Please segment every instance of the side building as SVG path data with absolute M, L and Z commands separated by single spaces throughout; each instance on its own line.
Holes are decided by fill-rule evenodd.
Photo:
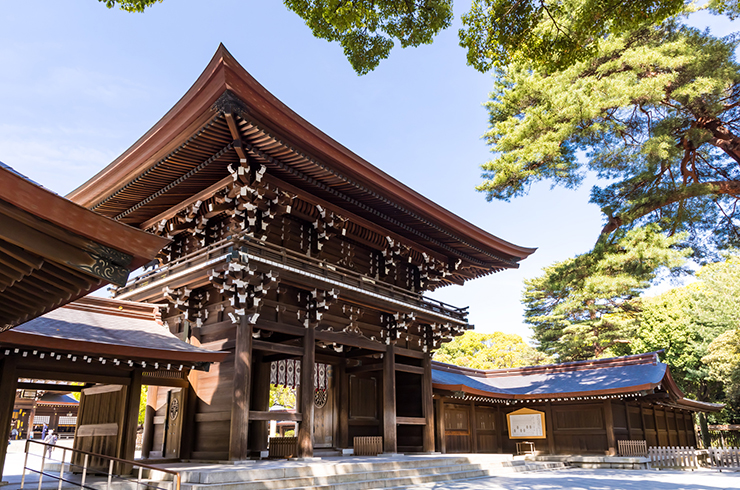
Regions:
M 170 331 L 195 346 L 229 353 L 225 360 L 208 371 L 190 371 L 185 422 L 191 433 L 165 455 L 183 459 L 242 460 L 265 449 L 268 433 L 270 384 L 299 387 L 297 411 L 280 413 L 282 420 L 298 422 L 298 456 L 311 456 L 315 449 L 350 448 L 356 436 L 382 436 L 384 452 L 433 451 L 434 439 L 431 350 L 469 328 L 466 310 L 425 298 L 423 293 L 518 266 L 534 249 L 517 246 L 483 231 L 427 199 L 366 162 L 297 115 L 255 81 L 221 45 L 209 65 L 185 96 L 146 134 L 115 161 L 67 197 L 103 215 L 172 240 L 149 271 L 115 291 L 116 299 L 164 304 L 163 319 Z M 160 386 L 151 399 L 150 433 L 158 434 L 153 425 L 177 398 Z M 160 449 L 155 436 L 145 453 Z

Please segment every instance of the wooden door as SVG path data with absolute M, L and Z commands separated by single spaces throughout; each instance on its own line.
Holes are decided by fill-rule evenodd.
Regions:
M 173 388 L 168 391 L 167 409 L 165 425 L 164 458 L 179 458 L 183 416 L 184 402 L 184 390 L 181 388 Z
M 450 404 L 445 406 L 444 412 L 445 440 L 446 449 L 448 453 L 466 453 L 470 452 L 472 447 L 471 440 L 470 407 L 468 406 Z
M 335 438 L 336 422 L 338 418 L 336 411 L 336 391 L 333 376 L 327 375 L 327 390 L 314 390 L 314 442 L 313 446 L 316 448 L 330 448 L 335 446 Z M 327 366 L 327 372 L 331 374 L 331 369 Z
M 125 386 L 119 385 L 100 385 L 82 390 L 74 442 L 74 448 L 79 450 L 86 451 L 113 457 L 120 457 L 120 449 L 122 438 L 122 429 L 125 412 L 127 390 Z M 103 469 L 107 470 L 107 462 L 98 458 L 93 458 L 88 462 L 91 468 Z M 78 457 L 74 462 L 79 465 L 83 461 Z

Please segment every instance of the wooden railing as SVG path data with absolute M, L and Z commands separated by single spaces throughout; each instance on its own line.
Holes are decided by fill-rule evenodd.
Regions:
M 383 452 L 383 438 L 380 436 L 359 436 L 354 438 L 353 440 L 354 456 L 377 456 Z
M 648 457 L 648 451 L 647 444 L 645 440 L 618 440 L 618 451 L 620 456 L 627 457 Z
M 32 440 L 26 440 L 24 463 L 20 487 L 23 490 L 25 486 L 27 472 L 38 474 L 37 488 L 41 490 L 44 477 L 54 479 L 58 481 L 57 489 L 61 490 L 64 485 L 78 487 L 82 490 L 97 490 L 103 488 L 103 482 L 94 482 L 94 487 L 87 481 L 88 475 L 102 476 L 106 477 L 107 483 L 104 489 L 111 490 L 113 481 L 123 482 L 127 485 L 136 485 L 132 488 L 139 489 L 143 487 L 149 490 L 181 490 L 181 476 L 180 472 L 138 462 L 46 443 Z M 171 475 L 175 484 L 166 483 L 160 488 L 150 481 L 143 481 L 143 472 L 145 470 L 152 470 Z M 107 461 L 105 470 L 91 468 L 89 463 L 93 460 Z M 29 466 L 29 456 L 41 458 L 39 470 Z M 53 473 L 46 469 L 47 463 L 59 464 L 59 473 Z M 82 458 L 81 464 L 76 464 L 72 459 L 66 457 L 68 453 Z M 61 459 L 51 459 L 52 450 L 62 451 Z M 33 453 L 31 449 L 32 445 L 40 447 L 42 451 L 41 455 Z M 118 473 L 114 473 L 114 467 L 117 463 L 119 467 Z M 129 478 L 123 474 L 122 468 L 126 468 L 125 474 L 134 476 Z M 132 473 L 138 468 L 138 473 Z
M 712 467 L 721 470 L 724 469 L 740 469 L 740 448 L 708 448 L 709 456 L 709 460 Z
M 297 437 L 270 437 L 269 439 L 268 452 L 269 458 L 281 459 L 285 459 L 297 456 Z
M 651 468 L 662 469 L 666 468 L 677 469 L 695 469 L 699 467 L 696 449 L 692 447 L 650 447 L 648 450 L 649 463 Z
M 144 273 L 129 281 L 126 286 L 114 290 L 114 297 L 125 300 L 131 295 L 153 286 L 156 282 L 187 270 L 200 267 L 204 270 L 209 270 L 216 264 L 212 262 L 229 254 L 243 253 L 276 263 L 285 268 L 292 268 L 356 288 L 367 293 L 379 295 L 393 300 L 400 301 L 418 308 L 463 322 L 467 322 L 468 307 L 459 308 L 380 280 L 368 277 L 355 271 L 267 243 L 252 240 L 244 233 L 218 242 L 197 251 L 172 261 L 151 271 Z

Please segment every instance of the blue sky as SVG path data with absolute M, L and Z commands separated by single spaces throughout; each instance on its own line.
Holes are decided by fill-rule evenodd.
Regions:
M 431 296 L 457 306 L 470 306 L 470 320 L 480 332 L 503 331 L 529 337 L 529 329 L 523 324 L 520 300 L 523 279 L 537 276 L 544 266 L 590 249 L 603 222 L 597 207 L 588 204 L 589 181 L 578 191 L 551 189 L 548 183 L 533 186 L 529 195 L 509 203 L 489 202 L 473 188 L 480 182 L 480 165 L 490 157 L 482 136 L 488 126 L 484 104 L 493 79 L 465 65 L 465 52 L 457 44 L 458 17 L 469 7 L 466 1 L 457 1 L 455 23 L 430 46 L 403 50 L 399 48 L 372 73 L 358 78 L 344 57 L 340 46 L 313 37 L 301 20 L 278 1 L 168 0 L 139 15 L 107 9 L 95 0 L 56 1 L 40 0 L 32 2 L 4 2 L 0 26 L 0 160 L 61 195 L 68 193 L 104 167 L 161 118 L 196 80 L 221 42 L 264 87 L 303 117 L 365 159 L 426 196 L 487 231 L 516 244 L 539 248 L 520 268 L 437 291 Z M 703 16 L 695 22 L 712 26 L 713 33 L 722 34 L 738 27 L 725 19 Z

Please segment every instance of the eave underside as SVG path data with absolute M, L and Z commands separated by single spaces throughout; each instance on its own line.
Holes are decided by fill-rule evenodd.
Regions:
M 146 170 L 92 207 L 96 212 L 138 227 L 229 176 L 228 166 L 239 165 L 240 154 L 267 168 L 266 176 L 289 185 L 375 225 L 371 231 L 382 243 L 389 232 L 454 260 L 461 259 L 470 267 L 469 271 L 457 279 L 462 281 L 505 269 L 518 267 L 517 258 L 491 250 L 485 250 L 483 246 L 455 235 L 444 228 L 404 208 L 398 203 L 385 198 L 347 177 L 338 174 L 316 159 L 294 148 L 255 121 L 249 120 L 241 102 L 235 103 L 231 94 L 227 91 L 221 108 L 214 106 L 212 118 L 193 134 L 184 135 L 180 145 L 148 166 Z

